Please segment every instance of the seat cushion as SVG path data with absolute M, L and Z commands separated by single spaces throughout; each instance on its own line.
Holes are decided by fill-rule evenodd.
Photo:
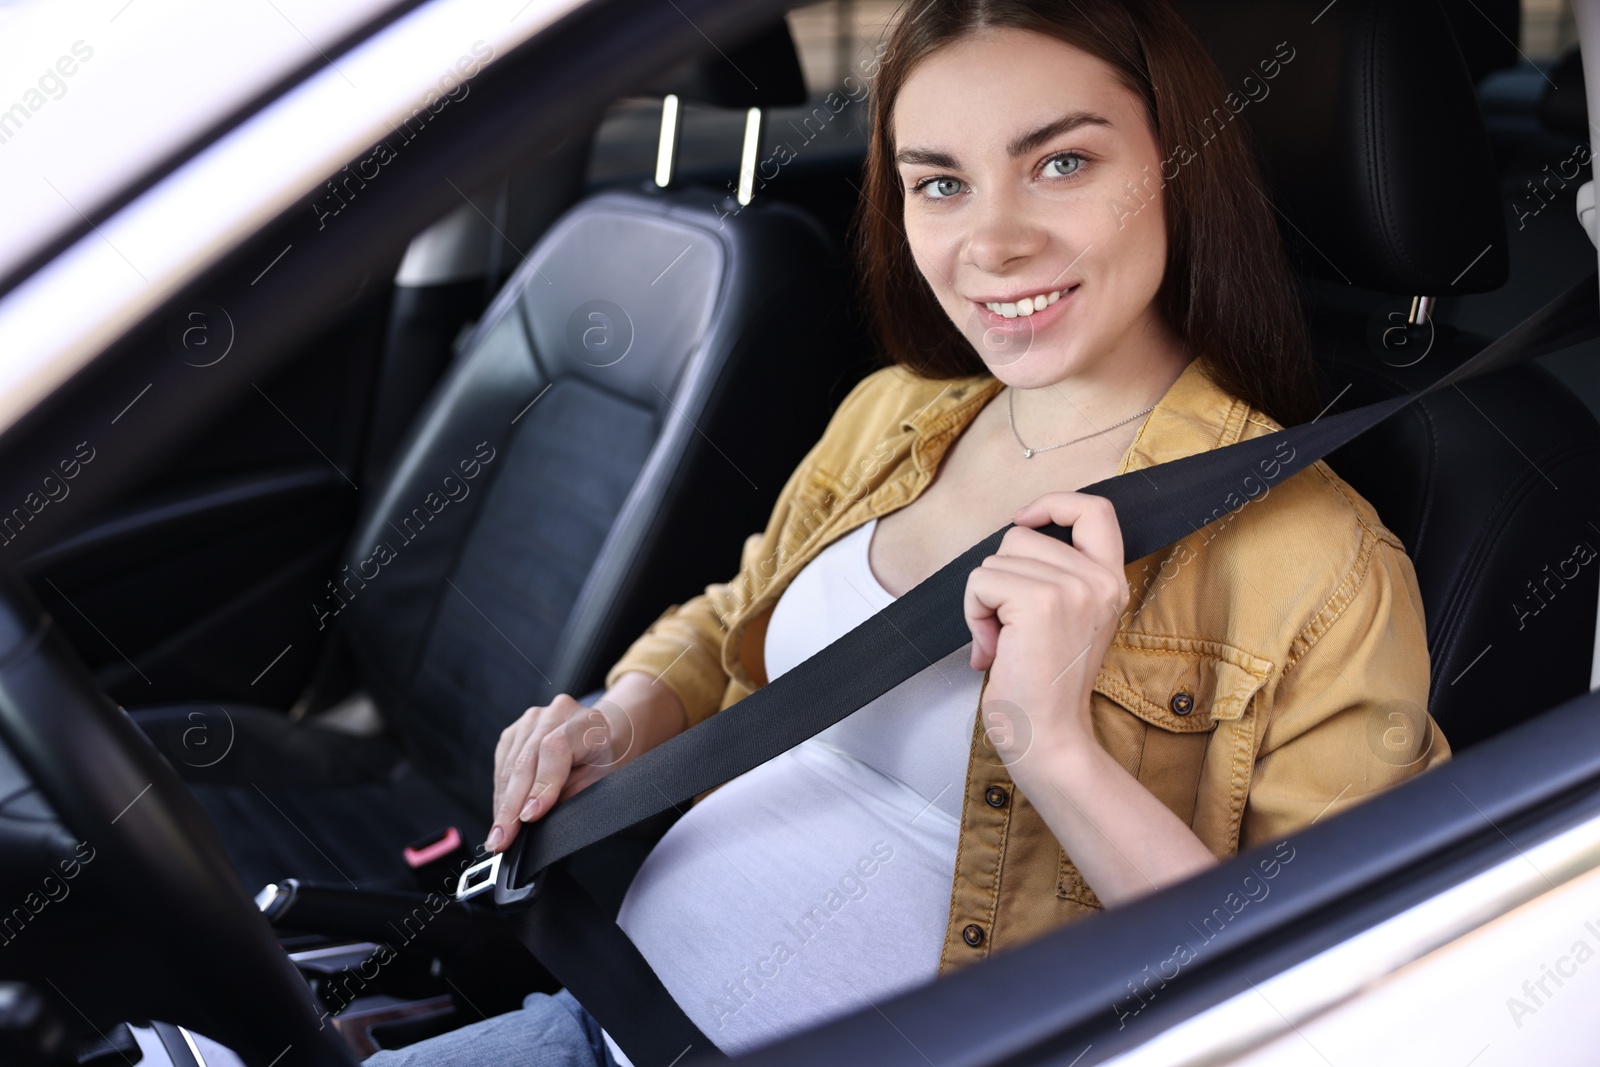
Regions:
M 349 883 L 366 888 L 418 888 L 400 852 L 404 845 L 454 825 L 469 848 L 475 847 L 487 835 L 488 818 L 467 810 L 409 765 L 401 761 L 386 780 L 363 784 L 259 788 L 200 784 L 191 788 L 219 829 L 246 887 L 254 891 L 268 883 L 294 877 L 308 881 Z
M 489 824 L 490 785 L 486 774 L 482 809 L 475 811 L 433 783 L 406 760 L 388 738 L 351 736 L 306 722 L 292 722 L 280 711 L 237 704 L 195 703 L 133 709 L 130 714 L 184 778 L 221 833 L 237 869 L 249 890 L 289 877 L 379 888 L 416 888 L 401 851 L 406 844 L 454 825 L 470 849 L 484 839 Z

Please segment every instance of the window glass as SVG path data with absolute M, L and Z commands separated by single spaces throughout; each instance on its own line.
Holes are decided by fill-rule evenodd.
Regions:
M 1577 43 L 1578 38 L 1571 0 L 1522 0 L 1521 48 L 1523 52 L 1533 59 L 1555 58 Z
M 785 17 L 798 49 L 809 98 L 806 105 L 773 109 L 768 113 L 760 156 L 772 170 L 784 160 L 863 151 L 867 124 L 866 93 L 898 0 L 828 0 L 794 9 Z M 611 106 L 598 132 L 587 179 L 591 186 L 647 181 L 654 172 L 661 117 L 660 98 L 626 98 Z M 689 103 L 682 108 L 677 168 L 678 179 L 719 186 L 735 182 L 745 120 L 743 113 Z

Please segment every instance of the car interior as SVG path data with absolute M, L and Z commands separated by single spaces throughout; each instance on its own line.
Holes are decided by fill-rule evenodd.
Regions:
M 763 527 L 779 490 L 851 385 L 879 365 L 849 251 L 867 128 L 866 90 L 892 3 L 827 0 L 712 45 L 704 39 L 614 77 L 619 91 L 567 121 L 567 136 L 499 148 L 508 165 L 473 187 L 429 191 L 417 226 L 377 241 L 378 220 L 348 226 L 320 304 L 285 308 L 268 374 L 239 371 L 219 403 L 165 412 L 165 437 L 140 459 L 76 457 L 120 476 L 46 540 L 21 523 L 0 523 L 24 595 L 48 613 L 94 688 L 125 709 L 208 815 L 235 871 L 354 1053 L 405 1046 L 558 987 L 490 911 L 459 904 L 416 939 L 394 936 L 428 895 L 448 895 L 488 828 L 494 744 L 511 719 L 561 693 L 598 698 L 606 669 L 658 615 L 735 573 L 744 536 Z M 1280 57 L 1269 93 L 1241 110 L 1302 283 L 1326 414 L 1426 386 L 1593 269 L 1595 251 L 1573 207 L 1589 161 L 1583 75 L 1576 49 L 1534 62 L 1518 46 L 1525 12 L 1516 0 L 1347 0 L 1324 9 L 1274 0 L 1179 0 L 1231 87 Z M 1458 755 L 1593 687 L 1600 568 L 1571 564 L 1600 534 L 1600 368 L 1594 342 L 1434 392 L 1328 458 L 1407 546 L 1424 599 L 1433 672 L 1429 709 Z M 229 271 L 196 288 L 117 372 L 133 382 L 137 359 L 196 369 L 225 366 L 248 273 Z M 574 857 L 569 868 L 614 915 L 634 869 L 669 823 L 658 818 Z M 61 1062 L 116 1063 L 138 1047 L 113 1030 Z M 51 945 L 79 953 L 106 929 L 54 927 Z M 357 207 L 374 198 L 348 167 L 328 180 Z M 385 944 L 404 961 L 368 981 L 363 966 Z M 114 391 L 90 375 L 79 390 Z

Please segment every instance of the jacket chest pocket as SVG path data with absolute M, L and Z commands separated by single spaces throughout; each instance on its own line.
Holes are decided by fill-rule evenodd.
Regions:
M 1273 663 L 1225 643 L 1184 638 L 1134 634 L 1119 635 L 1108 650 L 1095 684 L 1090 706 L 1096 735 L 1103 747 L 1134 777 L 1214 849 L 1224 840 L 1235 838 L 1249 779 L 1254 744 L 1251 700 L 1271 675 Z M 1099 904 L 1063 849 L 1057 895 L 1094 906 Z

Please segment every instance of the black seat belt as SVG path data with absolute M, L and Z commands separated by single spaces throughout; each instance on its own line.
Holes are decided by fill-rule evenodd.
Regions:
M 721 1054 L 677 1006 L 621 929 L 602 915 L 572 879 L 554 865 L 573 853 L 751 770 L 841 720 L 971 639 L 961 606 L 969 573 L 998 548 L 1008 523 L 851 631 L 761 688 L 570 797 L 522 832 L 509 850 L 463 875 L 460 896 L 493 889 L 496 905 L 519 913 L 510 919 L 525 944 L 603 1025 L 637 1067 L 667 1067 L 692 1049 L 697 1058 L 716 1058 Z M 1121 527 L 1126 560 L 1142 558 L 1221 518 L 1431 392 L 1565 348 L 1600 333 L 1599 279 L 1593 273 L 1424 389 L 1242 442 L 1110 478 L 1079 490 L 1111 499 Z M 1047 523 L 1037 529 L 1070 544 L 1070 528 Z

